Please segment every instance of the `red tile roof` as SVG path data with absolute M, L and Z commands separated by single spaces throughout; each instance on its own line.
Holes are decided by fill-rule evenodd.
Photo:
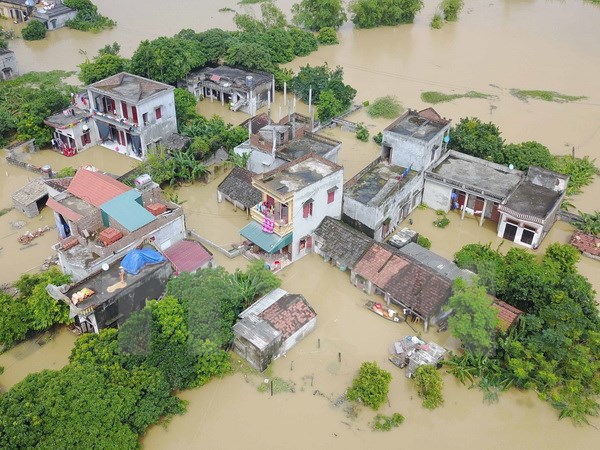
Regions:
M 370 281 L 377 286 L 383 289 L 388 283 L 392 277 L 402 269 L 409 264 L 409 260 L 395 254 L 375 242 L 358 262 L 354 269 L 357 274 Z
M 596 257 L 600 257 L 600 237 L 598 237 L 588 234 L 578 230 L 573 233 L 570 243 L 578 249 L 583 252 Z
M 173 245 L 163 252 L 164 256 L 171 261 L 177 272 L 193 272 L 197 270 L 213 259 L 213 255 L 198 242 L 190 240 L 182 240 Z
M 279 299 L 265 310 L 259 314 L 259 317 L 266 321 L 274 328 L 282 333 L 283 341 L 288 338 L 316 317 L 316 313 L 303 296 L 296 294 L 286 294 Z
M 522 313 L 524 312 L 507 303 L 497 299 L 493 299 L 493 305 L 498 311 L 498 316 L 500 320 L 499 328 L 505 332 Z
M 77 171 L 70 184 L 67 191 L 73 195 L 96 207 L 98 207 L 110 200 L 130 190 L 130 187 L 105 174 L 82 168 Z
M 61 204 L 52 198 L 49 198 L 46 205 L 64 217 L 74 222 L 76 222 L 82 218 L 83 216 L 80 214 Z
M 436 122 L 444 123 L 446 124 L 450 122 L 449 120 L 441 117 L 433 108 L 429 107 L 418 112 L 418 115 L 427 119 L 431 121 Z

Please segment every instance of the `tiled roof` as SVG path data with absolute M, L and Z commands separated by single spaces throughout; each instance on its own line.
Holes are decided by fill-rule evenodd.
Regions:
M 358 262 L 354 269 L 357 274 L 370 281 L 377 286 L 384 289 L 395 274 L 410 264 L 409 260 L 400 256 L 396 255 L 380 244 L 374 243 Z
M 258 315 L 259 317 L 266 321 L 275 329 L 281 332 L 284 340 L 288 338 L 316 317 L 316 313 L 303 296 L 298 294 L 286 294 Z
M 120 73 L 104 79 L 90 85 L 90 88 L 94 88 L 108 93 L 116 95 L 128 101 L 135 103 L 139 101 L 150 97 L 159 92 L 173 90 L 172 86 L 135 75 L 124 72 Z
M 524 312 L 507 303 L 497 299 L 493 299 L 493 305 L 498 311 L 498 315 L 500 322 L 499 328 L 505 331 L 512 325 L 512 323 Z
M 319 226 L 315 229 L 314 233 L 320 246 L 320 251 L 326 256 L 330 257 L 335 261 L 351 269 L 354 268 L 357 262 L 372 245 L 372 239 L 339 220 L 329 217 L 325 217 Z
M 68 189 L 69 186 L 73 178 L 74 177 L 67 177 L 65 178 L 61 178 L 49 179 L 45 180 L 45 183 L 50 187 L 58 191 L 59 192 L 63 192 Z
M 595 236 L 588 234 L 578 230 L 573 233 L 570 243 L 578 249 L 583 252 L 596 257 L 600 257 L 600 237 Z
M 411 309 L 423 317 L 428 318 L 435 314 L 449 298 L 451 294 L 451 282 L 427 267 L 417 263 L 413 263 L 407 265 L 401 270 L 391 277 L 390 281 L 384 286 L 384 290 L 391 295 L 394 300 Z
M 77 171 L 68 188 L 68 192 L 90 204 L 97 207 L 118 196 L 132 189 L 131 188 L 109 176 L 105 174 L 82 168 Z
M 31 203 L 35 202 L 43 197 L 49 195 L 43 178 L 36 178 L 20 189 L 13 193 L 12 197 L 13 201 L 15 201 L 23 205 L 27 205 Z
M 252 178 L 254 173 L 243 168 L 235 167 L 219 185 L 217 190 L 233 200 L 239 202 L 247 208 L 250 208 L 259 203 L 262 199 L 261 192 L 252 185 Z
M 213 259 L 213 255 L 198 242 L 190 240 L 181 240 L 164 251 L 163 252 L 164 256 L 170 260 L 177 272 L 193 272 L 197 270 Z
M 396 251 L 411 258 L 435 271 L 439 274 L 452 281 L 459 277 L 469 281 L 473 277 L 473 273 L 461 269 L 454 263 L 431 251 L 413 242 L 411 242 Z

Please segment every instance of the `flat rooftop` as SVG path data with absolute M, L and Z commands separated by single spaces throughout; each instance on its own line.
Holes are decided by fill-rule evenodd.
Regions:
M 54 200 L 62 206 L 69 210 L 74 212 L 83 217 L 86 217 L 93 214 L 97 213 L 98 209 L 81 199 L 73 195 L 70 195 L 65 198 L 58 200 L 55 198 Z M 62 210 L 60 211 L 56 211 L 64 215 Z
M 369 167 L 359 174 L 356 181 L 347 183 L 344 188 L 344 195 L 357 201 L 365 205 L 371 205 L 375 206 L 379 205 L 387 198 L 408 183 L 417 173 L 410 170 L 406 176 L 402 176 L 406 168 L 381 162 L 377 164 Z
M 220 66 L 216 67 L 206 67 L 191 73 L 186 78 L 189 79 L 198 78 L 198 81 L 210 81 L 225 87 L 232 87 L 243 90 L 249 90 L 246 80 L 246 76 L 251 76 L 253 88 L 266 83 L 271 83 L 273 79 L 272 75 L 264 72 L 252 71 L 241 68 L 226 66 Z
M 432 108 L 428 108 L 419 112 L 412 110 L 408 111 L 384 130 L 387 131 L 422 140 L 429 141 L 445 127 L 451 122 L 441 117 Z
M 446 180 L 450 180 L 460 185 L 497 196 L 503 199 L 507 197 L 511 193 L 521 180 L 523 176 L 523 172 L 516 170 L 511 170 L 506 167 L 467 155 L 452 151 L 450 151 L 447 157 L 435 166 L 430 172 L 438 175 Z
M 528 181 L 524 181 L 508 198 L 502 206 L 520 214 L 531 216 L 543 219 L 549 214 L 557 202 L 562 197 L 562 192 L 555 191 L 532 183 Z
M 295 192 L 304 188 L 342 169 L 342 167 L 319 156 L 311 153 L 299 159 L 283 165 L 269 172 L 255 176 L 254 180 L 264 185 L 274 191 L 284 194 Z
M 76 123 L 86 118 L 91 116 L 91 112 L 72 107 L 64 109 L 67 110 L 73 110 L 74 114 L 72 115 L 65 115 L 62 111 L 52 115 L 48 117 L 44 120 L 44 123 L 52 127 L 63 127 L 71 124 Z
M 288 161 L 292 161 L 302 157 L 310 153 L 314 153 L 323 157 L 337 146 L 341 145 L 341 142 L 330 139 L 310 133 L 306 133 L 302 138 L 291 141 L 283 146 L 282 148 L 277 150 L 277 155 Z

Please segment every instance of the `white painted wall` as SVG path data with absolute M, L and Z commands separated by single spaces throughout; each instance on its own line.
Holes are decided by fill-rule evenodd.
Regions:
M 443 137 L 450 125 L 449 124 L 426 142 L 416 138 L 389 131 L 384 130 L 383 135 L 382 148 L 387 145 L 391 147 L 391 164 L 405 167 L 409 167 L 412 163 L 412 169 L 418 171 L 426 169 L 434 163 L 442 154 L 444 150 L 443 141 Z M 438 147 L 432 160 L 432 150 L 436 144 Z
M 540 244 L 543 237 L 543 226 L 539 224 L 527 221 L 519 221 L 515 237 L 514 242 L 525 247 L 530 248 L 536 248 Z M 499 237 L 503 237 L 507 222 L 507 219 L 515 220 L 515 218 L 507 215 L 506 213 L 501 213 L 499 222 L 498 223 L 497 234 Z M 527 244 L 521 241 L 524 229 L 525 231 L 524 225 L 536 228 L 532 242 L 532 244 Z
M 443 210 L 447 212 L 450 210 L 451 204 L 451 197 L 453 188 L 450 186 L 441 184 L 431 179 L 425 179 L 423 194 L 423 203 L 435 210 Z

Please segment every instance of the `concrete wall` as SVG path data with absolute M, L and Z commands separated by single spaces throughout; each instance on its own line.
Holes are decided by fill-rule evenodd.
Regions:
M 339 219 L 341 217 L 343 184 L 343 170 L 338 170 L 337 172 L 325 177 L 319 181 L 310 185 L 294 194 L 293 211 L 293 230 L 292 253 L 292 262 L 313 250 L 305 248 L 302 252 L 299 249 L 300 240 L 312 234 L 324 218 L 328 216 Z M 306 218 L 303 217 L 303 205 L 308 199 L 313 199 L 313 215 Z M 328 204 L 328 189 L 337 188 L 334 195 L 334 199 L 332 203 Z
M 451 196 L 453 188 L 451 186 L 438 183 L 430 179 L 425 179 L 424 183 L 423 198 L 423 203 L 435 210 L 440 210 L 449 211 L 451 206 Z
M 298 343 L 306 337 L 309 333 L 313 331 L 316 326 L 317 322 L 317 317 L 315 317 L 294 333 L 284 341 L 282 343 L 273 358 L 274 359 L 284 355 L 286 353 Z
M 19 75 L 17 65 L 17 61 L 14 52 L 8 52 L 0 55 L 0 80 L 8 80 L 13 78 Z
M 33 14 L 34 19 L 40 21 L 45 25 L 48 30 L 52 30 L 60 28 L 65 27 L 67 21 L 75 18 L 77 14 L 76 9 L 57 16 L 53 17 L 47 14 L 35 12 Z
M 95 124 L 94 120 L 90 119 L 86 124 L 85 120 L 78 123 L 72 127 L 63 129 L 55 129 L 54 136 L 61 135 L 66 136 L 71 138 L 75 141 L 77 152 L 82 151 L 92 146 L 96 145 L 99 139 L 97 128 Z M 87 125 L 90 136 L 90 143 L 84 146 L 82 139 L 84 132 L 83 127 Z
M 261 372 L 265 370 L 271 362 L 281 343 L 281 335 L 267 346 L 263 351 L 260 350 L 246 339 L 234 333 L 233 349 L 237 354 L 247 360 L 250 365 Z
M 415 138 L 390 131 L 383 131 L 382 149 L 386 146 L 392 147 L 391 154 L 391 163 L 403 167 L 409 167 L 412 163 L 412 169 L 418 171 L 425 170 L 442 155 L 444 150 L 443 141 L 443 137 L 450 125 L 448 124 L 427 142 Z M 437 145 L 438 147 L 432 159 L 432 154 L 433 148 Z

